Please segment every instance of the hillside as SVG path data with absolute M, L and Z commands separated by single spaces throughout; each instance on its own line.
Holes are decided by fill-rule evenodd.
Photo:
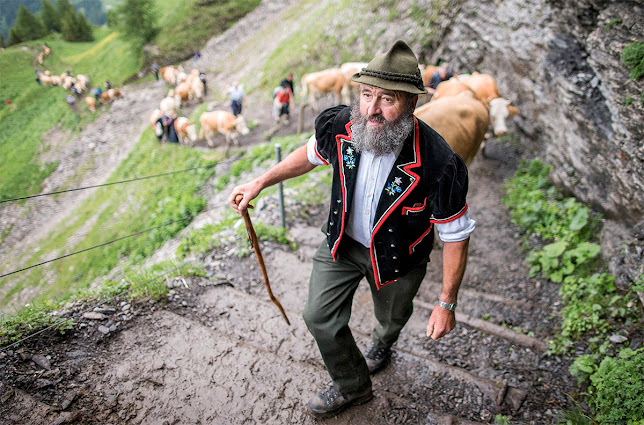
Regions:
M 424 328 L 439 290 L 441 250 L 435 251 L 412 318 L 397 345 L 392 364 L 374 379 L 376 398 L 365 407 L 352 409 L 325 422 L 341 424 L 472 424 L 493 422 L 497 413 L 512 423 L 557 423 L 579 390 L 568 370 L 573 356 L 546 353 L 546 342 L 556 336 L 555 322 L 561 309 L 559 285 L 541 277 L 530 277 L 515 227 L 501 201 L 504 182 L 512 175 L 520 158 L 553 152 L 552 129 L 542 123 L 554 118 L 534 112 L 557 102 L 556 94 L 537 101 L 526 94 L 540 92 L 539 81 L 522 64 L 524 52 L 507 53 L 519 43 L 496 43 L 506 35 L 507 26 L 495 24 L 496 32 L 472 36 L 491 15 L 509 19 L 514 7 L 524 11 L 514 29 L 527 27 L 531 17 L 519 1 L 490 2 L 475 6 L 465 0 L 444 4 L 428 17 L 415 2 L 281 1 L 265 2 L 226 32 L 210 40 L 201 50 L 201 58 L 183 65 L 206 70 L 210 88 L 206 104 L 192 105 L 183 112 L 195 119 L 203 109 L 226 108 L 222 93 L 234 79 L 243 82 L 250 95 L 243 114 L 256 126 L 228 160 L 220 161 L 199 192 L 208 203 L 187 228 L 151 255 L 150 263 L 174 258 L 178 246 L 200 228 L 226 220 L 216 245 L 204 254 L 187 258 L 205 267 L 203 277 L 185 276 L 166 279 L 171 291 L 159 302 L 121 297 L 68 303 L 59 315 L 75 318 L 76 325 L 64 334 L 46 333 L 0 354 L 0 415 L 6 423 L 188 423 L 245 424 L 316 423 L 306 412 L 307 397 L 326 384 L 327 376 L 314 343 L 300 316 L 304 306 L 311 256 L 322 236 L 319 230 L 327 209 L 324 189 L 329 177 L 322 171 L 285 186 L 289 237 L 298 244 L 295 250 L 271 241 L 262 245 L 274 292 L 285 307 L 293 325 L 289 328 L 267 298 L 256 262 L 245 243 L 243 224 L 223 206 L 231 187 L 270 166 L 272 145 L 262 146 L 270 125 L 270 90 L 288 70 L 300 74 L 346 61 L 367 59 L 398 38 L 406 38 L 427 64 L 441 57 L 465 70 L 478 69 L 502 76 L 501 91 L 513 93 L 522 114 L 513 121 L 513 139 L 490 139 L 485 157 L 479 154 L 472 166 L 469 202 L 478 225 L 459 302 L 458 328 L 437 343 L 424 339 Z M 126 95 L 76 137 L 55 131 L 44 138 L 53 147 L 44 155 L 58 155 L 63 164 L 44 184 L 51 189 L 70 178 L 71 168 L 95 163 L 78 184 L 101 183 L 123 162 L 138 143 L 152 143 L 146 120 L 167 89 L 162 82 L 149 81 L 124 87 Z M 30 201 L 22 212 L 29 225 L 6 242 L 28 248 L 68 218 L 86 195 L 66 194 L 52 200 Z M 621 239 L 628 248 L 610 263 L 624 286 L 634 281 L 642 239 L 625 231 L 627 221 L 605 220 L 609 240 L 604 247 L 610 257 Z M 366 345 L 374 321 L 367 286 L 361 285 L 356 296 L 351 326 L 361 347 Z M 251 214 L 255 223 L 278 223 L 276 191 L 268 191 Z M 642 112 L 636 104 L 631 111 L 610 111 L 630 131 L 622 141 L 625 150 L 638 134 L 628 122 Z M 536 24 L 549 29 L 561 24 L 549 2 L 531 2 L 532 9 L 549 16 Z M 312 125 L 312 112 L 298 109 L 296 116 L 304 111 L 305 134 L 280 140 L 288 150 L 303 141 Z M 221 148 L 210 149 L 202 140 L 193 150 L 210 162 L 221 158 Z M 296 133 L 295 115 L 290 125 L 275 132 L 276 137 Z M 642 344 L 641 330 L 627 334 L 632 348 Z M 632 165 L 639 172 L 623 185 L 636 185 L 642 168 Z M 70 239 L 82 237 L 86 229 L 80 225 Z M 479 44 L 473 48 L 462 47 L 467 38 Z M 511 76 L 508 63 L 516 65 L 516 79 Z M 629 204 L 613 196 L 614 205 Z M 109 276 L 121 277 L 119 266 Z M 540 55 L 531 45 L 524 50 Z M 98 220 L 98 212 L 86 220 Z M 579 120 L 580 129 L 589 121 Z

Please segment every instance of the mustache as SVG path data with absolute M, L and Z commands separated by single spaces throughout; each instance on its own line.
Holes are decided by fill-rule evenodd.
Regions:
M 377 123 L 383 123 L 386 121 L 384 117 L 381 115 L 370 115 L 366 117 L 368 121 L 369 121 Z

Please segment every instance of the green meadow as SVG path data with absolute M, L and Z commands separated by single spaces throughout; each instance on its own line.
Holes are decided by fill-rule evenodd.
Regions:
M 0 279 L 0 286 L 5 294 L 0 301 L 0 309 L 14 312 L 19 306 L 12 304 L 13 295 L 27 288 L 37 288 L 36 303 L 63 300 L 111 272 L 118 264 L 124 270 L 133 265 L 139 265 L 161 245 L 188 225 L 193 217 L 205 207 L 205 200 L 195 194 L 215 172 L 212 167 L 220 157 L 217 153 L 200 151 L 182 146 L 159 144 L 150 129 L 143 132 L 137 145 L 106 181 L 111 182 L 196 167 L 203 167 L 193 171 L 97 189 L 70 217 L 35 247 L 18 259 L 19 265 L 0 265 L 0 274 L 48 260 L 53 257 L 78 251 L 157 226 L 158 228 L 57 261 Z M 92 113 L 80 103 L 76 114 L 65 101 L 66 91 L 60 87 L 45 87 L 37 84 L 35 70 L 49 70 L 53 76 L 68 72 L 89 75 L 91 86 L 101 86 L 107 79 L 120 88 L 146 66 L 143 53 L 134 42 L 111 28 L 94 28 L 94 42 L 70 43 L 55 34 L 0 51 L 0 138 L 0 201 L 42 192 L 42 183 L 57 167 L 58 163 L 43 163 L 39 155 L 47 149 L 42 136 L 58 125 L 70 138 L 76 136 L 101 113 L 107 113 L 108 108 Z M 157 10 L 160 28 L 166 28 L 169 22 L 193 27 L 197 38 L 183 37 L 183 42 L 201 46 L 211 37 L 224 30 L 258 4 L 258 0 L 244 2 L 233 14 L 231 3 L 219 16 L 220 25 L 213 29 L 210 21 L 189 24 L 195 0 L 172 1 L 157 0 Z M 162 57 L 181 57 L 180 46 L 164 41 L 167 35 L 162 29 L 155 43 L 160 46 Z M 37 64 L 38 44 L 47 43 L 52 49 L 43 66 Z M 76 187 L 85 171 L 77 169 L 78 179 L 72 178 L 65 189 Z M 10 229 L 0 231 L 0 243 L 8 236 Z M 205 108 L 205 103 L 190 118 L 195 120 Z M 84 236 L 79 240 L 70 237 L 80 233 Z M 150 81 L 149 75 L 141 81 Z

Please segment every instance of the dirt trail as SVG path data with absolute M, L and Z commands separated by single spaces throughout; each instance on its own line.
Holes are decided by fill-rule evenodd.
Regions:
M 2 416 L 17 424 L 41 422 L 61 423 L 73 416 L 75 423 L 183 424 L 316 423 L 306 410 L 307 398 L 329 381 L 315 345 L 302 320 L 311 255 L 322 239 L 318 224 L 324 219 L 322 211 L 307 221 L 293 219 L 288 228 L 300 246 L 295 253 L 273 244 L 264 244 L 265 257 L 274 292 L 286 309 L 293 326 L 287 326 L 275 306 L 268 301 L 255 257 L 232 257 L 226 244 L 207 256 L 207 273 L 215 279 L 191 279 L 171 290 L 167 303 L 131 305 L 124 302 L 104 311 L 103 320 L 83 320 L 63 346 L 41 342 L 4 355 Z M 566 404 L 573 380 L 567 378 L 568 359 L 545 355 L 540 345 L 520 344 L 515 341 L 545 341 L 553 336 L 550 316 L 557 287 L 530 279 L 506 212 L 500 202 L 500 186 L 514 163 L 507 157 L 510 147 L 491 144 L 490 159 L 478 157 L 471 168 L 470 206 L 478 227 L 472 240 L 469 264 L 459 300 L 459 313 L 479 319 L 488 316 L 486 332 L 461 322 L 453 332 L 435 343 L 424 336 L 426 323 L 440 288 L 441 250 L 434 251 L 430 268 L 416 300 L 416 310 L 398 341 L 391 365 L 374 377 L 375 399 L 364 406 L 353 408 L 324 422 L 334 424 L 468 424 L 489 422 L 497 412 L 511 417 L 514 423 L 555 423 L 554 414 Z M 360 347 L 366 347 L 374 321 L 368 287 L 363 283 L 356 294 L 351 326 Z M 257 212 L 255 218 L 276 213 L 270 199 L 267 207 Z M 35 359 L 50 357 L 48 371 L 36 365 Z M 533 339 L 512 330 L 514 326 L 535 334 Z M 504 323 L 503 333 L 494 333 L 494 326 Z M 22 409 L 37 404 L 27 418 Z
M 288 228 L 300 247 L 294 252 L 270 242 L 262 246 L 274 293 L 285 308 L 293 326 L 287 326 L 275 306 L 268 300 L 255 258 L 233 256 L 229 240 L 204 258 L 208 279 L 176 280 L 166 301 L 129 303 L 125 300 L 97 306 L 70 305 L 68 315 L 93 310 L 96 315 L 80 317 L 74 329 L 64 336 L 46 334 L 25 343 L 22 347 L 0 353 L 0 424 L 56 423 L 99 424 L 108 423 L 147 424 L 314 424 L 305 406 L 310 396 L 329 381 L 315 344 L 302 319 L 312 255 L 323 236 L 319 231 L 327 208 L 312 208 L 309 219 L 296 218 L 298 209 L 306 207 L 295 201 L 287 203 Z M 513 423 L 537 424 L 556 423 L 555 415 L 569 404 L 566 395 L 574 391 L 574 381 L 567 373 L 569 358 L 544 355 L 544 342 L 553 337 L 552 317 L 558 297 L 556 285 L 529 278 L 509 215 L 500 202 L 503 181 L 513 172 L 518 156 L 511 146 L 492 141 L 487 150 L 488 158 L 479 157 L 472 163 L 469 202 L 477 227 L 471 241 L 469 262 L 459 299 L 459 325 L 447 336 L 436 342 L 425 338 L 425 327 L 440 289 L 441 247 L 433 252 L 427 275 L 415 302 L 415 311 L 397 343 L 391 364 L 374 377 L 375 398 L 364 406 L 352 408 L 322 423 L 340 424 L 462 424 L 490 423 L 498 412 L 511 418 Z M 203 50 L 200 66 L 213 70 L 217 56 L 235 51 L 233 40 L 243 41 L 239 31 L 249 34 L 276 19 L 293 1 L 267 2 Z M 374 320 L 368 287 L 362 282 L 355 297 L 351 326 L 360 348 L 367 345 Z M 212 207 L 221 203 L 227 194 L 207 187 L 210 208 L 195 220 L 201 223 L 219 215 Z M 271 109 L 257 99 L 247 105 L 247 114 L 263 123 Z M 264 207 L 252 212 L 254 221 L 277 216 L 274 199 L 267 196 Z M 263 141 L 262 126 L 242 142 L 244 146 Z M 242 75 L 241 71 L 213 78 L 216 87 Z M 156 83 L 147 89 L 160 97 L 165 88 Z M 141 95 L 142 111 L 154 102 Z M 156 256 L 164 258 L 176 241 L 172 242 Z M 278 40 L 267 40 L 260 48 L 266 50 Z M 141 122 L 129 123 L 131 132 L 141 127 Z M 294 132 L 293 123 L 279 132 Z M 104 120 L 117 120 L 112 110 Z

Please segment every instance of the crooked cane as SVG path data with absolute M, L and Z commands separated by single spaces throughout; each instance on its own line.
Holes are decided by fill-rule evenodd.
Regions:
M 254 249 L 264 280 L 269 297 L 273 303 L 277 306 L 288 325 L 290 325 L 290 322 L 283 307 L 277 298 L 273 295 L 269 281 L 265 265 L 259 244 L 257 236 L 255 232 L 250 218 L 248 212 L 248 208 L 254 208 L 250 205 L 241 212 L 244 219 L 248 234 Z M 243 195 L 237 195 L 235 200 L 238 205 L 242 198 L 243 200 Z

